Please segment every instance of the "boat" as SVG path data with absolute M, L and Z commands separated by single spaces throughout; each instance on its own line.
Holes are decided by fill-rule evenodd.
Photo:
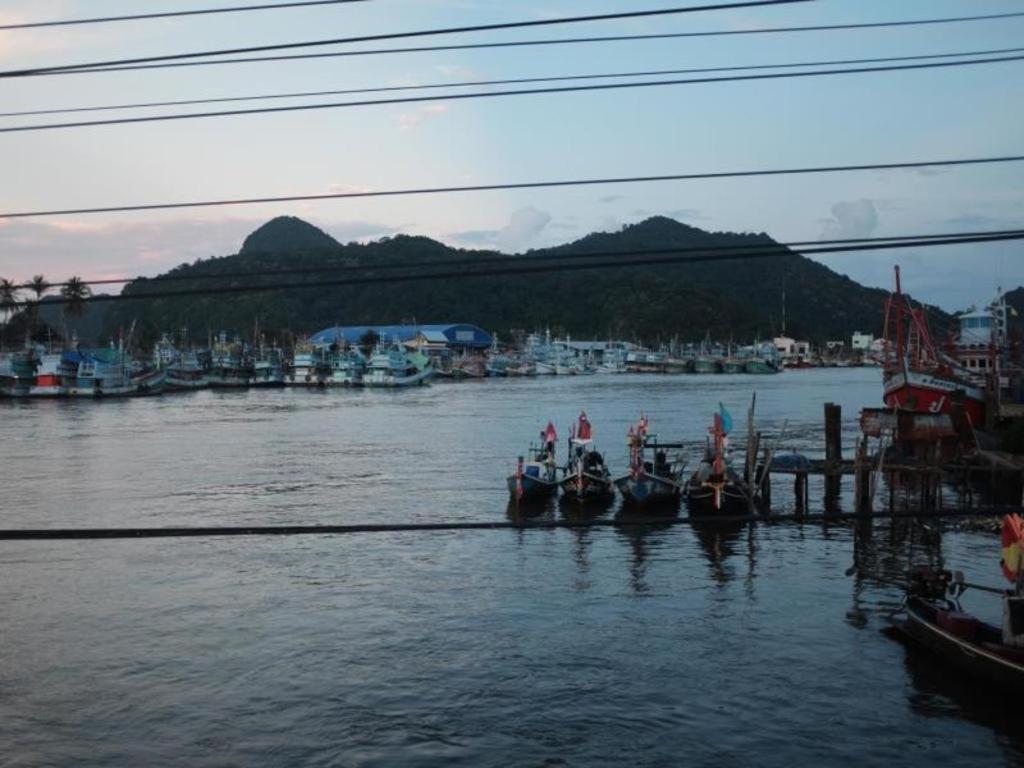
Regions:
M 426 383 L 432 374 L 432 368 L 428 361 L 419 365 L 400 344 L 396 338 L 391 343 L 379 342 L 369 360 L 362 384 L 367 387 L 386 388 L 420 385 Z
M 753 353 L 746 361 L 745 366 L 746 373 L 751 374 L 773 374 L 780 373 L 783 367 L 777 351 L 773 344 L 767 343 L 755 346 Z
M 683 476 L 686 461 L 677 456 L 670 462 L 667 450 L 681 447 L 681 443 L 659 443 L 656 435 L 650 434 L 648 419 L 643 415 L 636 426 L 631 426 L 627 436 L 630 458 L 629 472 L 613 481 L 627 506 L 639 507 L 678 502 L 684 485 Z M 653 453 L 653 462 L 647 459 L 648 452 Z
M 29 347 L 21 351 L 0 355 L 0 395 L 19 398 L 30 396 L 31 390 L 36 381 L 36 374 L 38 362 L 38 357 L 34 348 Z
M 602 356 L 601 363 L 595 369 L 595 373 L 612 374 L 617 374 L 626 373 L 628 369 L 627 359 L 628 355 L 628 351 L 623 343 L 619 342 L 608 342 L 605 347 Z
M 950 414 L 958 405 L 974 427 L 984 425 L 986 411 L 985 377 L 977 375 L 948 352 L 937 347 L 933 342 L 924 307 L 914 307 L 909 297 L 902 293 L 900 269 L 895 266 L 895 289 L 886 301 L 883 349 L 883 400 L 888 407 L 921 413 Z M 998 375 L 998 360 L 1001 341 L 999 328 L 990 326 L 986 329 L 991 366 L 984 369 Z M 1002 308 L 1002 334 L 1005 335 L 1005 304 Z M 974 318 L 970 313 L 964 319 L 973 323 Z
M 305 340 L 298 342 L 295 346 L 291 363 L 286 374 L 286 384 L 293 386 L 303 386 L 320 387 L 325 386 L 326 382 L 330 375 L 330 363 L 328 359 L 328 351 L 326 347 L 314 345 Z
M 166 370 L 152 370 L 133 374 L 131 357 L 125 352 L 123 345 L 117 347 L 86 349 L 82 348 L 63 352 L 61 365 L 76 372 L 64 380 L 65 394 L 75 397 L 116 397 L 159 393 L 163 388 L 166 378 Z
M 69 363 L 61 352 L 44 352 L 37 355 L 33 382 L 27 394 L 31 397 L 62 397 L 68 394 L 68 381 L 77 375 L 77 366 Z
M 721 361 L 717 358 L 706 355 L 701 355 L 694 358 L 693 365 L 693 372 L 699 374 L 712 374 L 722 372 Z
M 592 427 L 584 412 L 580 413 L 577 423 L 573 425 L 569 442 L 569 456 L 560 485 L 563 493 L 563 499 L 570 502 L 581 503 L 605 500 L 614 495 L 614 486 L 602 455 L 597 450 L 592 439 Z
M 522 455 L 518 458 L 515 471 L 507 479 L 507 485 L 512 499 L 517 503 L 527 503 L 547 499 L 557 492 L 559 487 L 556 455 L 557 433 L 553 424 L 549 421 L 546 429 L 542 432 L 540 445 L 531 444 L 526 460 Z
M 457 380 L 470 379 L 481 379 L 486 377 L 487 373 L 484 360 L 477 356 L 471 356 L 467 355 L 453 362 L 451 369 L 452 378 Z
M 894 625 L 894 629 L 912 644 L 927 650 L 952 667 L 971 678 L 975 685 L 981 684 L 1018 696 L 1024 692 L 1024 605 L 1021 539 L 1024 527 L 1018 514 L 1004 516 L 1002 535 L 1002 571 L 1014 588 L 1005 590 L 964 583 L 962 573 L 923 567 L 912 568 L 904 604 L 905 620 Z M 998 594 L 1002 602 L 1002 627 L 987 623 L 964 611 L 960 604 L 960 597 L 969 588 Z
M 736 515 L 749 513 L 749 495 L 739 475 L 732 466 L 727 451 L 727 437 L 732 425 L 732 418 L 722 405 L 714 416 L 713 425 L 709 431 L 711 437 L 702 461 L 687 482 L 685 493 L 691 516 Z
M 204 388 L 208 386 L 205 374 L 205 368 L 194 348 L 183 352 L 177 348 L 167 334 L 163 334 L 161 338 L 154 347 L 152 361 L 155 368 L 166 372 L 165 386 L 169 390 L 192 390 Z M 183 330 L 182 337 L 183 341 L 186 335 Z
M 340 348 L 328 354 L 327 360 L 328 366 L 328 373 L 322 382 L 330 386 L 362 386 L 367 361 L 359 351 L 354 349 Z
M 737 374 L 746 372 L 746 360 L 737 356 L 731 356 L 726 358 L 721 362 L 722 372 L 728 374 Z
M 211 360 L 207 378 L 209 385 L 214 388 L 229 388 L 248 387 L 252 381 L 253 371 L 253 362 L 251 357 L 246 351 L 241 341 L 237 336 L 233 342 L 227 342 L 227 333 L 221 332 L 211 350 Z
M 535 375 L 556 375 L 556 362 L 557 352 L 551 340 L 550 330 L 547 330 L 543 338 L 538 333 L 530 334 L 527 338 L 524 351 L 523 360 L 533 364 Z
M 265 348 L 261 341 L 256 355 L 252 362 L 252 369 L 250 381 L 250 386 L 263 388 L 272 387 L 285 387 L 286 379 L 283 358 L 280 350 L 276 347 Z

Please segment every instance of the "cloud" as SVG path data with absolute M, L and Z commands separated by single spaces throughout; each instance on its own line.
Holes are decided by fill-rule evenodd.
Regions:
M 551 222 L 552 218 L 548 212 L 529 206 L 517 210 L 512 214 L 508 223 L 504 227 L 494 230 L 473 230 L 451 233 L 448 237 L 461 244 L 482 247 L 493 247 L 503 251 L 512 252 L 524 249 L 540 235 Z
M 614 194 L 598 198 L 597 202 L 603 204 L 609 204 L 624 199 L 623 195 Z
M 401 113 L 398 117 L 400 130 L 412 130 L 428 119 L 439 117 L 448 111 L 449 107 L 445 104 L 431 104 L 427 105 L 423 105 L 410 112 Z
M 832 218 L 822 220 L 824 224 L 822 239 L 835 239 L 865 237 L 869 236 L 878 229 L 879 223 L 877 211 L 873 202 L 867 199 L 838 202 L 831 207 Z

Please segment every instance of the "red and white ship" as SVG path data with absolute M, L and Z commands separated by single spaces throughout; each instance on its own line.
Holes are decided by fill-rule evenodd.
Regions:
M 1006 305 L 1001 295 L 982 311 L 972 311 L 959 316 L 960 333 L 941 350 L 934 344 L 923 307 L 915 307 L 901 289 L 899 266 L 895 270 L 895 290 L 886 301 L 883 362 L 884 401 L 887 406 L 920 413 L 951 413 L 958 402 L 973 426 L 982 427 L 985 419 L 987 378 L 998 376 L 1001 355 L 1006 346 Z

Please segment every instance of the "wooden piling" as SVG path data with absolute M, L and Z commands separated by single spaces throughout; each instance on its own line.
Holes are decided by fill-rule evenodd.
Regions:
M 842 426 L 841 406 L 834 403 L 825 403 L 824 408 L 825 443 L 825 501 L 826 511 L 835 508 L 838 502 L 841 480 L 840 467 L 842 460 L 841 431 Z
M 855 514 L 871 514 L 872 508 L 870 489 L 871 475 L 871 465 L 867 453 L 867 437 L 862 437 L 858 443 L 855 459 Z

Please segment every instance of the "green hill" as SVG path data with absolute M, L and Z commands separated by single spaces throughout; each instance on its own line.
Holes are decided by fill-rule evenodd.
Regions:
M 784 292 L 787 335 L 819 341 L 848 338 L 854 330 L 880 333 L 885 291 L 865 287 L 775 243 L 768 235 L 707 232 L 664 217 L 654 217 L 612 233 L 596 233 L 559 247 L 529 252 L 532 257 L 617 251 L 746 246 L 778 247 L 778 256 L 655 266 L 629 266 L 629 256 L 622 256 L 622 268 L 513 275 L 334 287 L 318 284 L 352 275 L 315 271 L 335 267 L 371 268 L 410 262 L 427 265 L 441 260 L 470 258 L 485 264 L 515 268 L 518 257 L 493 252 L 455 249 L 428 238 L 402 235 L 364 244 L 342 244 L 302 220 L 282 217 L 268 222 L 247 238 L 240 253 L 181 266 L 168 273 L 174 281 L 139 280 L 126 287 L 123 294 L 301 281 L 313 284 L 315 288 L 118 302 L 106 317 L 107 332 L 136 320 L 144 337 L 187 326 L 195 338 L 205 338 L 209 330 L 248 331 L 258 319 L 262 329 L 308 333 L 332 324 L 381 324 L 417 320 L 421 322 L 470 321 L 506 337 L 511 329 L 550 329 L 580 337 L 640 339 L 649 342 L 677 337 L 699 341 L 708 332 L 714 338 L 744 340 L 781 334 Z M 247 276 L 253 273 L 285 269 L 311 272 L 283 276 Z M 933 325 L 940 327 L 949 322 L 944 312 L 931 310 Z

